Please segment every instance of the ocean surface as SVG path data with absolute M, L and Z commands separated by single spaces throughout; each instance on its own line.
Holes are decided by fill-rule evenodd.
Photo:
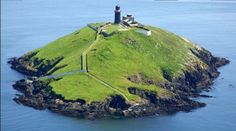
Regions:
M 204 0 L 198 1 L 191 0 L 162 2 L 153 0 L 2 0 L 1 3 L 1 130 L 6 131 L 86 131 L 94 130 L 99 131 L 126 131 L 124 130 L 157 131 L 236 131 L 236 1 L 208 1 Z M 67 117 L 47 111 L 41 111 L 17 104 L 12 99 L 17 92 L 11 87 L 15 81 L 26 77 L 11 69 L 7 63 L 8 57 L 20 56 L 29 51 L 43 46 L 49 42 L 78 29 L 84 26 L 88 23 L 108 21 L 113 21 L 114 6 L 117 4 L 121 5 L 122 14 L 131 13 L 134 15 L 136 20 L 144 24 L 156 26 L 163 28 L 187 38 L 211 51 L 216 56 L 228 58 L 232 63 L 219 69 L 221 75 L 215 81 L 210 92 L 203 93 L 214 97 L 210 98 L 198 98 L 197 100 L 207 103 L 207 107 L 201 108 L 188 113 L 180 112 L 172 115 L 157 117 L 150 117 L 133 119 L 111 120 L 98 120 L 92 121 Z

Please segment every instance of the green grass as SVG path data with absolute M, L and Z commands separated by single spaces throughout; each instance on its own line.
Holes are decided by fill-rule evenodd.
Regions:
M 137 84 L 131 82 L 127 80 L 127 77 L 139 73 L 143 73 L 150 78 L 154 80 L 159 82 L 163 82 L 164 80 L 162 73 L 162 69 L 168 70 L 173 76 L 178 73 L 179 70 L 181 70 L 185 55 L 189 52 L 190 45 L 186 43 L 178 37 L 172 34 L 166 32 L 160 29 L 151 28 L 149 29 L 153 30 L 153 35 L 149 36 L 144 35 L 131 30 L 125 32 L 119 33 L 111 37 L 106 39 L 100 40 L 99 44 L 97 44 L 96 51 L 91 51 L 88 55 L 88 66 L 91 73 L 110 83 L 114 86 L 119 88 L 124 94 L 129 95 L 127 88 L 131 86 L 137 87 L 141 89 L 146 89 L 155 91 L 161 95 L 169 94 L 168 92 L 160 87 L 156 87 Z M 129 97 L 133 100 L 132 96 Z
M 66 67 L 53 73 L 54 74 L 58 74 L 63 72 L 67 72 L 76 69 L 80 69 L 81 65 L 80 57 L 82 52 L 87 48 L 88 48 L 91 43 L 95 40 L 96 32 L 87 27 L 85 27 L 85 28 L 63 37 L 55 41 L 50 43 L 44 47 L 43 47 L 37 50 L 39 51 L 38 54 L 34 57 L 37 57 L 41 59 L 48 59 L 50 60 L 57 57 L 62 56 L 65 58 L 57 64 L 56 67 L 61 67 L 59 66 L 67 65 Z
M 100 101 L 104 100 L 107 96 L 114 94 L 115 94 L 115 92 L 107 87 L 99 83 L 95 80 L 90 78 L 90 77 L 83 73 L 79 73 L 81 74 L 77 74 L 65 76 L 61 79 L 58 81 L 54 81 L 49 84 L 53 87 L 53 89 L 56 93 L 63 94 L 64 97 L 65 95 L 65 98 L 71 100 L 75 100 L 79 98 L 82 99 L 86 100 L 86 102 L 96 101 Z
M 90 25 L 94 27 L 97 27 L 102 26 L 106 23 L 101 23 L 103 22 L 99 23 L 91 23 Z
M 88 68 L 91 73 L 118 89 L 132 101 L 139 101 L 140 99 L 138 96 L 130 94 L 127 89 L 129 87 L 136 87 L 140 89 L 148 90 L 157 92 L 157 96 L 167 97 L 172 95 L 172 93 L 160 87 L 152 85 L 146 85 L 138 83 L 133 83 L 126 79 L 127 77 L 135 74 L 142 73 L 156 82 L 164 82 L 163 71 L 167 72 L 172 77 L 178 76 L 186 66 L 190 59 L 196 59 L 190 52 L 189 48 L 193 48 L 194 45 L 184 40 L 180 37 L 174 34 L 158 28 L 147 26 L 152 32 L 152 36 L 146 36 L 135 31 L 135 29 L 131 29 L 126 31 L 117 32 L 110 37 L 106 38 L 101 37 L 97 43 L 88 53 Z M 68 65 L 52 74 L 58 74 L 81 68 L 80 54 L 87 49 L 95 40 L 96 32 L 87 27 L 80 30 L 56 40 L 41 48 L 37 49 L 38 53 L 34 58 L 49 60 L 55 59 L 57 57 L 62 56 L 65 58 L 54 67 L 59 67 L 63 65 Z M 61 94 L 67 99 L 76 99 L 80 98 L 86 100 L 87 102 L 104 100 L 108 96 L 112 94 L 117 94 L 117 93 L 84 74 L 80 73 L 63 77 L 61 80 L 52 82 L 51 85 L 56 93 Z M 109 33 L 116 31 L 120 28 L 119 25 L 109 25 L 105 30 Z M 102 24 L 97 23 L 91 25 L 98 26 Z
M 106 28 L 106 33 L 111 34 L 109 33 L 114 33 L 112 32 L 119 30 L 117 29 L 121 29 L 120 25 L 116 24 L 113 24 L 106 26 L 105 30 Z

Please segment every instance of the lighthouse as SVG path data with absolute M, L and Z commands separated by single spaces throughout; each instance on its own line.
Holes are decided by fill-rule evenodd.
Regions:
M 121 21 L 121 13 L 120 6 L 117 5 L 115 8 L 115 12 L 114 10 L 115 14 L 114 24 L 115 22 L 115 24 L 119 24 Z

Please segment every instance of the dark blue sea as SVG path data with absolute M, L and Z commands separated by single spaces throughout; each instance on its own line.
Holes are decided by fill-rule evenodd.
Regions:
M 1 130 L 4 131 L 96 131 L 150 131 L 231 131 L 236 131 L 236 1 L 228 1 L 186 0 L 162 2 L 153 0 L 2 0 L 1 3 Z M 211 51 L 216 56 L 228 58 L 232 63 L 219 69 L 221 74 L 215 81 L 210 92 L 203 93 L 214 97 L 210 98 L 198 98 L 198 100 L 207 103 L 206 107 L 194 110 L 188 113 L 182 112 L 166 116 L 116 120 L 98 120 L 92 121 L 67 117 L 47 111 L 41 111 L 20 105 L 16 104 L 12 99 L 17 92 L 12 88 L 12 84 L 17 80 L 25 77 L 11 69 L 7 63 L 7 58 L 16 56 L 20 56 L 27 52 L 36 48 L 41 47 L 61 36 L 65 35 L 86 25 L 87 23 L 109 21 L 113 21 L 114 5 L 120 4 L 123 15 L 127 13 L 132 13 L 136 20 L 144 24 L 156 26 L 163 28 L 187 38 Z

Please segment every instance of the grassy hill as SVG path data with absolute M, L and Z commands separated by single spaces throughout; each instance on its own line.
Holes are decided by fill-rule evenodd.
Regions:
M 138 28 L 130 28 L 121 31 L 119 26 L 115 25 L 110 25 L 106 28 L 107 33 L 115 32 L 111 36 L 105 37 L 96 33 L 97 32 L 88 27 L 85 27 L 81 29 L 52 42 L 45 46 L 34 51 L 33 52 L 38 53 L 29 59 L 38 59 L 42 61 L 41 63 L 31 65 L 32 68 L 38 68 L 42 63 L 46 63 L 59 57 L 63 57 L 62 60 L 55 64 L 55 66 L 47 72 L 48 74 L 55 75 L 81 69 L 81 54 L 93 44 L 98 34 L 99 38 L 91 49 L 87 53 L 87 64 L 89 73 L 79 72 L 69 75 L 64 75 L 60 80 L 51 82 L 50 84 L 55 92 L 62 95 L 67 99 L 74 100 L 80 98 L 86 100 L 87 102 L 96 101 L 102 101 L 107 97 L 114 94 L 121 94 L 126 97 L 129 101 L 140 101 L 140 96 L 130 94 L 127 88 L 132 87 L 156 92 L 159 97 L 169 97 L 175 94 L 154 84 L 147 84 L 140 82 L 132 82 L 126 78 L 136 75 L 142 74 L 146 77 L 158 83 L 162 83 L 166 81 L 166 76 L 173 78 L 182 74 L 184 70 L 188 69 L 191 64 L 195 62 L 202 62 L 196 56 L 191 53 L 190 49 L 197 47 L 187 40 L 176 35 L 159 28 L 148 26 L 145 27 L 152 31 L 152 35 L 148 36 L 137 32 Z M 98 26 L 102 24 L 93 24 L 93 26 Z M 24 55 L 26 56 L 32 54 L 32 51 L 31 53 Z M 96 77 L 94 79 L 91 74 Z

